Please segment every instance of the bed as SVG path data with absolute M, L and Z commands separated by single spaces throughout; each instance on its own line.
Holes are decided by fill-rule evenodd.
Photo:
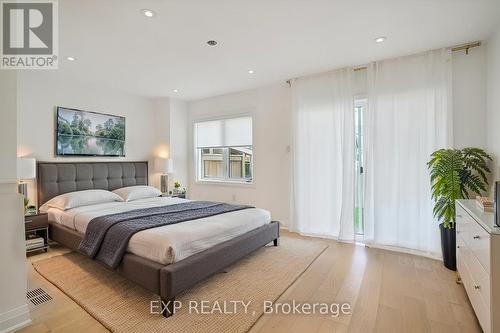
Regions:
M 276 247 L 279 243 L 279 222 L 271 221 L 268 211 L 256 208 L 250 208 L 172 225 L 140 231 L 129 240 L 127 250 L 116 270 L 125 277 L 160 296 L 164 305 L 162 313 L 166 318 L 173 314 L 173 302 L 178 294 L 216 273 L 256 250 L 272 242 Z M 38 206 L 63 193 L 93 189 L 115 190 L 122 187 L 148 184 L 148 162 L 94 162 L 90 163 L 48 162 L 38 162 L 37 167 Z M 49 209 L 49 234 L 51 239 L 77 252 L 80 244 L 84 238 L 87 225 L 94 217 L 129 210 L 174 204 L 190 200 L 158 197 L 136 201 L 132 203 L 104 203 L 63 212 Z

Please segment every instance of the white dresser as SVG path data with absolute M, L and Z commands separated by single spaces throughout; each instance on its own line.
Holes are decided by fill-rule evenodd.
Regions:
M 484 332 L 500 332 L 500 228 L 495 226 L 493 213 L 485 212 L 477 206 L 475 200 L 456 200 L 456 226 L 457 268 L 471 303 Z

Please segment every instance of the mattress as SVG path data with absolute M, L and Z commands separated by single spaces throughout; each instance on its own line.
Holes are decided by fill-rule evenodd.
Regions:
M 183 222 L 154 228 L 141 231 L 133 235 L 129 242 L 127 252 L 165 265 L 181 260 L 269 223 L 271 219 L 270 213 L 264 209 L 252 208 L 222 214 L 200 219 Z M 53 221 L 84 234 L 89 222 L 96 217 L 143 208 L 161 206 L 185 202 L 190 200 L 176 198 L 158 197 L 127 202 L 112 202 L 80 207 L 64 211 L 52 207 L 47 211 L 49 220 Z

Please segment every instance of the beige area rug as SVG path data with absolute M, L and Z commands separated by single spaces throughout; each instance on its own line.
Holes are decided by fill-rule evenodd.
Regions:
M 157 314 L 150 314 L 150 301 L 159 299 L 158 297 L 86 257 L 74 252 L 33 263 L 34 267 L 40 274 L 59 288 L 108 329 L 115 332 L 247 332 L 263 313 L 264 301 L 275 301 L 307 268 L 328 246 L 322 240 L 312 240 L 289 236 L 282 236 L 280 247 L 268 246 L 257 251 L 226 269 L 227 273 L 219 273 L 178 296 L 177 300 L 182 302 L 182 308 L 171 317 L 165 318 Z M 243 305 L 237 305 L 235 314 L 220 314 L 216 305 L 224 305 L 224 300 L 229 311 L 235 309 L 230 301 L 251 301 L 246 314 Z M 189 302 L 200 305 L 194 307 L 202 311 L 201 301 L 205 301 L 209 308 L 217 310 L 212 314 L 189 313 Z

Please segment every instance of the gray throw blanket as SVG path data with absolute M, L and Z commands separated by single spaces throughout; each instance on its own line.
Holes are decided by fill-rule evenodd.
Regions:
M 102 262 L 106 265 L 114 269 L 118 267 L 124 255 L 131 237 L 137 232 L 148 229 L 212 216 L 253 207 L 242 205 L 233 205 L 222 203 L 203 201 L 192 201 L 189 202 L 164 206 L 141 209 L 103 216 L 92 219 L 88 224 L 84 238 L 80 244 L 79 248 L 80 252 L 92 258 L 94 258 Z

